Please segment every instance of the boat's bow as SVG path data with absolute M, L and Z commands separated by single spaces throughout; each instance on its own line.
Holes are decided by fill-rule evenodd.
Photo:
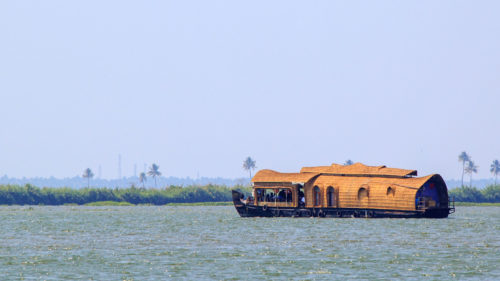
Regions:
M 232 190 L 232 196 L 233 202 L 236 208 L 237 207 L 243 207 L 245 205 L 242 201 L 242 199 L 244 196 L 242 192 L 236 190 Z
M 241 192 L 236 190 L 232 190 L 232 197 L 235 208 L 240 216 L 244 217 L 248 216 L 248 210 L 246 201 L 243 200 L 244 196 L 245 195 Z

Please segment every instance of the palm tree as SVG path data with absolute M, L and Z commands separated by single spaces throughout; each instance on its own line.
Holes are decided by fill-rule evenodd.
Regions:
M 494 160 L 491 165 L 490 167 L 490 171 L 495 177 L 495 187 L 497 183 L 497 176 L 500 172 L 500 162 L 498 160 Z
M 465 168 L 465 164 L 470 161 L 470 156 L 464 151 L 459 155 L 458 160 L 458 161 L 463 163 L 462 180 L 462 186 L 464 186 L 463 181 L 464 174 Z
M 159 171 L 159 167 L 158 165 L 153 163 L 150 168 L 148 172 L 148 175 L 153 177 L 155 181 L 155 188 L 157 187 L 157 183 L 156 179 L 157 175 L 158 177 L 161 176 L 161 172 Z
M 83 178 L 87 178 L 88 182 L 88 189 L 90 185 L 90 180 L 94 175 L 94 174 L 90 168 L 86 168 L 88 169 L 85 169 L 83 174 L 82 176 Z
M 255 169 L 256 167 L 256 161 L 251 158 L 252 157 L 248 157 L 244 160 L 243 165 L 243 169 L 249 171 L 250 181 L 252 177 L 252 169 Z
M 143 171 L 142 173 L 140 173 L 139 179 L 140 183 L 142 183 L 144 189 L 145 187 L 145 183 L 147 180 L 146 174 Z
M 465 168 L 465 172 L 468 174 L 470 174 L 470 187 L 472 187 L 472 175 L 473 173 L 477 173 L 477 168 L 479 167 L 475 165 L 473 161 L 469 159 L 467 166 Z
M 353 161 L 349 159 L 345 161 L 347 162 L 344 163 L 344 166 L 352 165 L 353 163 Z

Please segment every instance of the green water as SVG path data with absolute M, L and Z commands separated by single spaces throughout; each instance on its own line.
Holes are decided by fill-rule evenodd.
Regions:
M 374 280 L 378 279 L 391 280 L 409 279 L 414 280 L 500 280 L 500 207 L 458 207 L 457 212 L 446 219 L 381 219 L 277 218 L 240 218 L 233 207 L 138 207 L 134 206 L 100 207 L 84 207 L 74 206 L 52 207 L 2 206 L 0 210 L 0 280 L 46 280 L 69 279 L 102 280 L 188 280 L 197 279 L 220 280 L 283 279 L 306 280 Z

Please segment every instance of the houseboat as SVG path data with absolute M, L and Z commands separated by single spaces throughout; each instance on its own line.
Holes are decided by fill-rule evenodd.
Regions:
M 375 218 L 390 217 L 413 218 L 445 218 L 455 211 L 454 203 L 449 200 L 447 188 L 443 179 L 438 173 L 422 177 L 417 177 L 417 171 L 379 166 L 369 166 L 359 163 L 349 165 L 333 164 L 329 166 L 305 167 L 301 169 L 299 173 L 282 173 L 266 169 L 258 171 L 252 179 L 253 189 L 253 194 L 246 199 L 241 191 L 233 190 L 232 195 L 234 206 L 241 217 L 352 217 Z

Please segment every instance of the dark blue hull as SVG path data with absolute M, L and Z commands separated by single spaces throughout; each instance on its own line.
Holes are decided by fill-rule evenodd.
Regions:
M 372 209 L 348 208 L 305 208 L 262 206 L 247 204 L 241 201 L 241 193 L 233 190 L 233 202 L 238 214 L 242 217 L 318 217 L 341 218 L 418 218 L 446 218 L 450 212 L 450 208 L 429 209 L 420 211 L 408 211 L 394 210 Z

